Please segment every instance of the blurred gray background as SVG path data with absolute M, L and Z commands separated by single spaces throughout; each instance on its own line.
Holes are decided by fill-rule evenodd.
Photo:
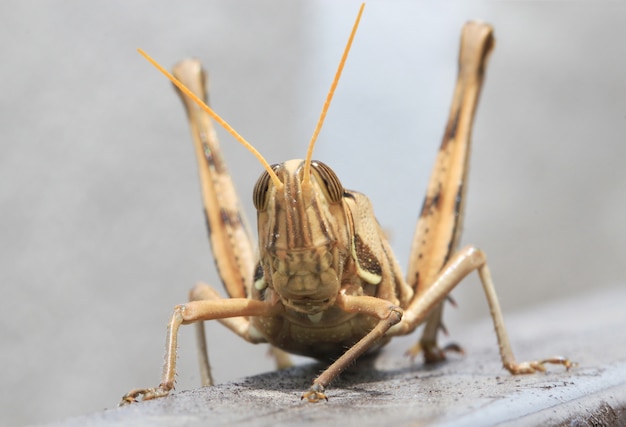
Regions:
M 168 82 L 134 51 L 141 46 L 167 67 L 187 56 L 198 56 L 210 70 L 212 106 L 273 163 L 303 156 L 359 5 L 357 1 L 195 1 L 179 2 L 127 1 L 13 1 L 0 2 L 0 136 L 0 278 L 3 296 L 0 300 L 1 425 L 18 425 L 56 420 L 115 406 L 122 394 L 134 387 L 155 386 L 159 380 L 166 322 L 174 304 L 184 302 L 193 284 L 200 279 L 219 286 L 204 228 L 193 152 L 183 110 Z M 379 220 L 390 233 L 399 260 L 404 267 L 428 175 L 443 132 L 455 79 L 459 32 L 464 21 L 476 17 L 494 24 L 497 41 L 490 63 L 475 128 L 464 240 L 486 250 L 505 313 L 624 281 L 626 244 L 626 138 L 626 6 L 621 2 L 430 2 L 370 0 L 314 156 L 334 167 L 346 187 L 362 191 L 371 197 Z M 215 378 L 219 382 L 273 369 L 265 347 L 247 344 L 213 323 L 208 328 Z M 230 169 L 252 220 L 251 190 L 261 170 L 253 156 L 218 129 Z M 463 343 L 454 326 L 489 314 L 478 281 L 472 276 L 454 292 L 460 308 L 446 311 L 452 339 Z M 182 328 L 178 390 L 198 386 L 192 328 Z

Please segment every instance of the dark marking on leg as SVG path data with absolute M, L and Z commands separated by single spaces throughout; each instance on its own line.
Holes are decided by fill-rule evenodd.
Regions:
M 461 99 L 455 112 L 453 120 L 448 122 L 440 148 L 440 151 L 445 150 L 447 147 L 448 143 L 452 141 L 456 136 L 457 129 L 458 127 L 458 123 L 461 111 L 461 107 L 463 104 L 463 100 Z
M 210 167 L 215 167 L 215 160 L 212 152 L 209 145 L 204 140 L 202 145 L 204 153 L 204 157 L 207 163 Z
M 420 214 L 421 217 L 434 214 L 437 209 L 439 208 L 439 204 L 441 200 L 441 192 L 442 190 L 440 182 L 438 188 L 436 192 L 433 196 L 426 196 L 424 199 Z
M 205 209 L 203 209 L 204 219 L 205 217 L 205 223 L 207 230 L 207 232 L 210 239 L 211 231 L 211 227 L 207 210 Z
M 454 251 L 456 249 L 461 232 L 463 212 L 462 213 L 463 207 L 462 203 L 463 201 L 463 181 L 458 187 L 457 192 L 455 199 L 454 214 L 454 221 L 452 237 L 449 242 L 446 255 L 444 259 L 443 265 L 448 262 Z
M 223 224 L 229 226 L 233 227 L 237 227 L 241 226 L 242 222 L 241 215 L 237 212 L 230 212 L 229 210 L 222 208 L 220 211 L 220 217 Z
M 461 207 L 463 196 L 463 182 L 461 182 L 458 188 L 457 193 L 455 200 L 455 205 L 454 210 L 455 216 L 457 216 L 458 217 L 461 212 Z M 455 226 L 456 228 L 456 223 Z

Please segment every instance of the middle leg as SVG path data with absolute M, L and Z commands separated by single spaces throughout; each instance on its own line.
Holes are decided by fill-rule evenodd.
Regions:
M 303 394 L 302 398 L 314 403 L 327 398 L 324 393 L 325 387 L 354 361 L 374 345 L 377 341 L 381 339 L 391 327 L 399 322 L 403 314 L 403 310 L 386 300 L 369 296 L 351 296 L 340 293 L 336 300 L 336 305 L 346 312 L 366 314 L 379 319 L 377 325 L 366 335 L 357 342 L 317 377 L 308 391 Z
M 224 299 L 219 298 L 194 301 L 181 305 L 176 306 L 168 324 L 166 339 L 166 348 L 165 359 L 160 383 L 158 387 L 142 389 L 135 389 L 123 396 L 121 405 L 132 403 L 139 399 L 147 400 L 167 396 L 174 387 L 176 372 L 177 351 L 178 331 L 181 325 L 208 320 L 220 320 L 228 327 L 242 325 L 233 319 L 257 316 L 273 317 L 279 315 L 285 310 L 281 304 L 272 305 L 266 302 L 251 300 L 244 298 L 236 298 Z M 243 338 L 252 343 L 259 342 L 249 335 L 249 328 L 237 333 Z

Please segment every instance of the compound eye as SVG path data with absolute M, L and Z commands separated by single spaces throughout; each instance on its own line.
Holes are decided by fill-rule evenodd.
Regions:
M 325 193 L 328 199 L 332 203 L 336 203 L 340 202 L 343 196 L 344 192 L 342 185 L 337 176 L 332 169 L 325 164 L 319 161 L 312 161 L 311 163 L 312 169 L 322 181 Z
M 267 195 L 269 188 L 270 176 L 268 172 L 264 171 L 259 178 L 256 183 L 253 190 L 253 201 L 255 208 L 259 211 L 264 211 L 267 206 Z
M 267 207 L 268 201 L 269 185 L 270 187 L 271 178 L 268 172 L 264 171 L 259 178 L 256 183 L 253 190 L 253 201 L 255 208 L 259 211 L 264 211 Z M 274 171 L 278 169 L 279 165 L 275 164 L 271 166 Z

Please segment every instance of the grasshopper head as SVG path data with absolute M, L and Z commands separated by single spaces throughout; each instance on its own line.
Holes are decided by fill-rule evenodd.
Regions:
M 344 260 L 349 253 L 349 241 L 347 220 L 342 201 L 344 190 L 334 172 L 325 164 L 315 161 L 311 162 L 311 172 L 308 180 L 303 179 L 305 160 L 292 160 L 272 167 L 282 184 L 276 187 L 267 172 L 263 173 L 255 186 L 253 195 L 258 214 L 259 247 L 266 285 L 273 289 L 286 307 L 309 314 L 320 312 L 332 305 L 340 288 Z

